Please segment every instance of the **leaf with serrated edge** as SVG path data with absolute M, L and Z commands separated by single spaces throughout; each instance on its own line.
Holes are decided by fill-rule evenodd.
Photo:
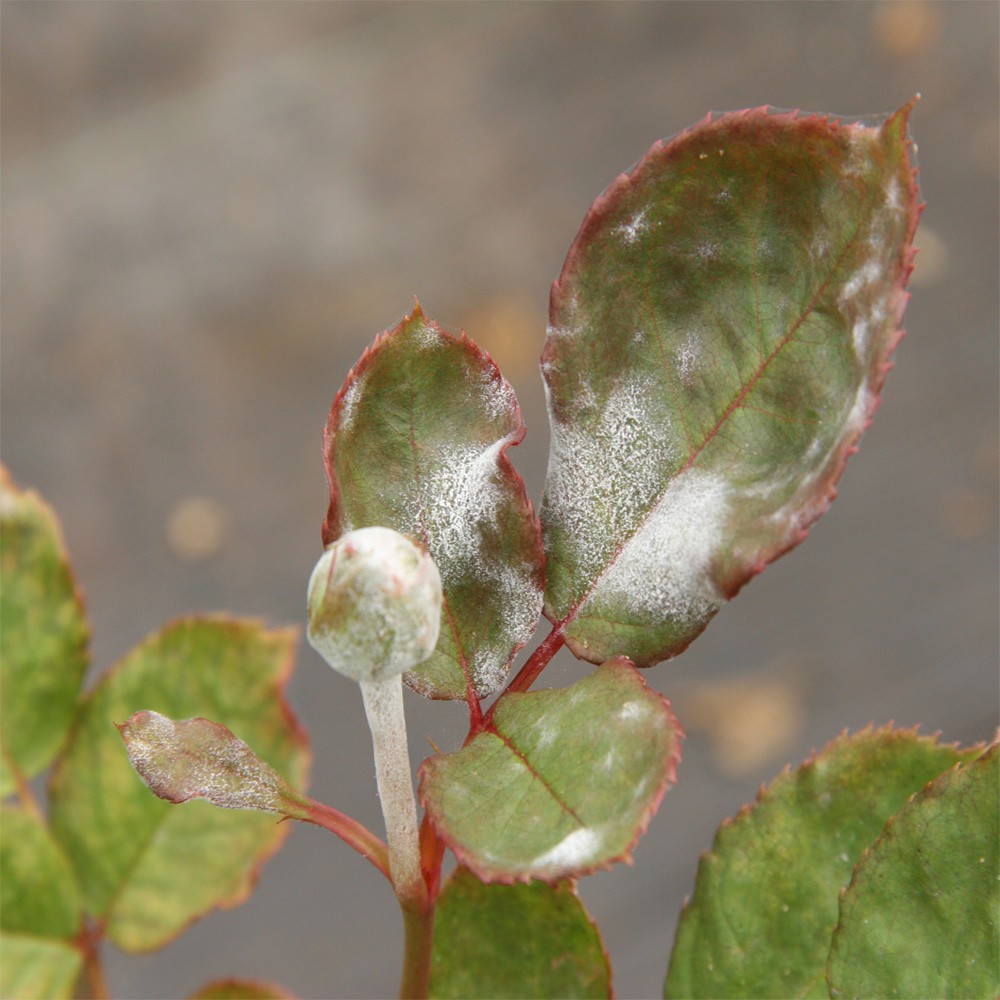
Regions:
M 552 446 L 541 516 L 547 560 L 546 612 L 577 656 L 595 663 L 620 654 L 645 667 L 681 652 L 749 578 L 804 538 L 810 525 L 828 506 L 847 458 L 873 417 L 903 314 L 918 207 L 905 129 L 912 102 L 878 126 L 757 109 L 711 117 L 667 143 L 657 143 L 632 171 L 616 180 L 591 208 L 552 290 L 549 329 L 541 364 L 548 391 Z
M 526 885 L 486 885 L 460 866 L 445 885 L 436 908 L 429 996 L 438 1000 L 506 997 L 607 997 L 611 994 L 610 967 L 600 934 L 581 903 L 571 883 L 565 881 L 552 886 L 537 881 Z
M 892 819 L 879 839 L 867 850 L 840 902 L 840 921 L 832 940 L 827 974 L 831 996 L 956 997 L 994 998 L 1000 995 L 1000 761 L 996 745 L 979 759 L 947 771 L 918 793 Z
M 685 904 L 678 927 L 663 994 L 668 998 L 827 997 L 824 972 L 830 937 L 837 922 L 838 896 L 862 853 L 909 796 L 960 759 L 976 757 L 980 750 L 961 751 L 910 731 L 885 728 L 841 736 L 795 770 L 787 770 L 758 795 L 757 801 L 720 826 L 711 850 L 701 857 L 692 898 Z
M 309 762 L 305 736 L 290 710 L 283 693 L 294 663 L 295 630 L 266 630 L 258 622 L 215 616 L 180 620 L 151 635 L 102 678 L 86 700 L 69 746 L 55 772 L 51 793 L 53 829 L 75 867 L 88 911 L 106 922 L 108 937 L 127 951 L 145 951 L 161 946 L 214 906 L 236 906 L 251 893 L 261 865 L 277 850 L 290 828 L 270 815 L 240 810 L 222 810 L 197 800 L 177 807 L 152 796 L 132 768 L 115 725 L 146 708 L 171 716 L 212 715 L 253 746 L 294 788 L 303 786 Z
M 4 649 L 0 662 L 0 737 L 2 769 L 0 792 L 5 795 L 13 790 L 16 773 L 25 781 L 42 772 L 52 761 L 67 736 L 80 695 L 80 687 L 87 666 L 89 633 L 81 596 L 74 581 L 57 516 L 37 494 L 17 488 L 6 469 L 0 465 L 0 633 Z
M 471 689 L 481 698 L 500 688 L 515 654 L 532 635 L 541 612 L 543 578 L 540 528 L 522 482 L 505 452 L 522 440 L 525 430 L 514 393 L 491 359 L 464 335 L 454 338 L 424 317 L 419 308 L 374 342 L 348 377 L 331 410 L 323 444 L 332 500 L 322 534 L 325 545 L 351 529 L 380 524 L 414 537 L 427 547 L 441 573 L 444 597 L 439 643 L 433 655 L 405 678 L 413 689 L 431 698 L 467 698 Z
M 617 657 L 569 688 L 505 694 L 497 703 L 486 728 L 455 753 L 434 755 L 422 763 L 420 791 L 423 803 L 440 836 L 462 862 L 484 881 L 510 882 L 534 878 L 550 882 L 587 873 L 626 859 L 674 779 L 683 735 L 666 699 L 646 686 L 638 671 L 625 659 Z

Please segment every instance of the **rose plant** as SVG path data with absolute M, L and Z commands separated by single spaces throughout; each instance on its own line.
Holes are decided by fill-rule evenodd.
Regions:
M 353 847 L 393 884 L 405 920 L 402 996 L 610 996 L 610 960 L 574 889 L 579 878 L 628 858 L 676 776 L 683 733 L 667 699 L 647 683 L 645 670 L 682 652 L 747 581 L 800 542 L 829 504 L 846 461 L 874 416 L 900 330 L 919 208 L 908 122 L 913 102 L 877 121 L 753 109 L 710 117 L 651 151 L 593 202 L 554 285 L 542 363 L 553 439 L 543 500 L 537 513 L 507 453 L 526 433 L 512 388 L 471 338 L 446 333 L 417 308 L 367 349 L 332 404 L 322 447 L 331 492 L 319 561 L 308 586 L 308 639 L 334 669 L 358 682 L 371 730 L 387 839 L 305 794 L 307 742 L 281 692 L 292 667 L 293 633 L 219 615 L 181 620 L 154 633 L 81 697 L 89 633 L 55 517 L 38 497 L 3 479 L 3 792 L 15 799 L 3 806 L 2 996 L 69 997 L 84 976 L 93 995 L 106 995 L 99 959 L 104 939 L 132 952 L 158 948 L 211 908 L 241 902 L 286 829 L 272 814 L 321 825 Z M 958 748 L 889 726 L 841 736 L 796 769 L 786 771 L 718 831 L 683 911 L 664 983 L 665 997 L 997 996 L 997 748 Z M 463 746 L 434 752 L 419 766 L 416 796 L 406 740 L 403 685 L 422 697 L 465 702 L 470 725 Z M 562 689 L 535 686 L 551 658 L 565 645 L 581 662 L 581 679 Z M 283 997 L 280 987 L 237 980 L 207 984 L 196 997 Z M 54 763 L 46 811 L 29 783 Z M 545 617 L 550 629 L 514 673 L 515 659 Z M 447 851 L 458 866 L 444 879 Z

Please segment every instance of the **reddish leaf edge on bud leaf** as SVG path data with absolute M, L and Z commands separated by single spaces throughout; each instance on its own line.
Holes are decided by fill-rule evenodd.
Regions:
M 620 862 L 631 863 L 631 854 L 675 780 L 684 734 L 667 697 L 650 688 L 633 662 L 617 656 L 568 688 L 504 693 L 483 725 L 458 752 L 430 756 L 421 764 L 419 793 L 428 820 L 441 840 L 482 882 L 508 884 L 538 880 L 551 884 L 605 870 Z M 554 806 L 553 832 L 525 849 L 536 856 L 529 860 L 504 859 L 504 831 L 516 826 L 517 811 L 523 808 L 534 817 Z M 520 780 L 528 794 L 513 796 L 509 791 Z M 581 737 L 578 729 L 589 721 L 593 727 Z M 613 756 L 623 750 L 626 759 L 616 763 Z M 607 748 L 601 746 L 601 737 L 612 740 Z
M 387 845 L 356 820 L 295 790 L 224 725 L 201 717 L 176 721 L 156 712 L 145 710 L 133 714 L 125 723 L 115 724 L 125 743 L 132 766 L 146 785 L 158 797 L 175 805 L 201 798 L 220 808 L 245 809 L 268 812 L 320 826 L 332 832 L 368 860 L 389 879 Z
M 521 443 L 526 433 L 519 402 L 494 360 L 463 331 L 454 336 L 426 317 L 418 301 L 413 311 L 374 339 L 348 374 L 332 405 L 323 436 L 323 457 L 331 499 L 321 532 L 326 547 L 348 530 L 378 523 L 414 537 L 434 558 L 444 581 L 444 602 L 440 644 L 430 660 L 404 676 L 411 689 L 431 699 L 466 699 L 474 721 L 481 716 L 480 699 L 500 690 L 515 657 L 537 628 L 544 589 L 544 553 L 540 523 L 522 478 L 510 460 L 508 449 Z M 501 652 L 502 665 L 492 665 L 486 678 L 476 673 L 485 639 L 477 635 L 476 611 L 456 602 L 455 591 L 464 583 L 468 570 L 454 562 L 422 525 L 426 510 L 421 506 L 418 517 L 400 516 L 404 488 L 392 503 L 379 501 L 373 518 L 371 501 L 362 501 L 364 516 L 350 516 L 349 508 L 362 496 L 365 486 L 360 477 L 342 478 L 336 465 L 343 447 L 337 436 L 349 423 L 349 414 L 358 403 L 356 390 L 378 366 L 382 352 L 393 346 L 396 339 L 418 327 L 430 338 L 461 351 L 469 360 L 468 370 L 477 370 L 482 383 L 501 395 L 507 428 L 496 442 L 495 460 L 485 472 L 496 479 L 503 492 L 497 503 L 503 506 L 504 553 L 488 552 L 478 563 L 497 562 L 500 570 L 509 569 L 519 560 L 515 573 L 526 577 L 511 594 L 503 595 L 496 581 L 490 578 L 497 601 L 507 601 L 493 615 L 498 621 L 513 620 L 520 624 L 510 627 L 510 641 Z M 432 664 L 441 654 L 455 660 L 464 680 L 458 685 L 430 675 Z M 419 464 L 411 429 L 410 445 L 416 470 Z M 416 401 L 446 409 L 445 400 Z M 471 534 L 479 530 L 471 522 L 467 527 Z M 483 543 L 477 535 L 472 547 Z
M 913 239 L 921 210 L 912 155 L 914 145 L 907 132 L 907 121 L 919 95 L 880 121 L 879 127 L 836 116 L 777 111 L 764 107 L 707 116 L 700 123 L 670 139 L 656 142 L 632 170 L 619 176 L 591 206 L 567 256 L 560 276 L 552 285 L 550 300 L 550 333 L 542 358 L 543 372 L 550 372 L 558 341 L 564 311 L 574 304 L 574 284 L 589 244 L 602 232 L 635 184 L 651 170 L 651 163 L 666 161 L 694 140 L 699 141 L 730 125 L 755 119 L 833 134 L 862 129 L 884 138 L 899 137 L 906 188 L 899 194 L 906 221 L 904 236 L 894 257 L 885 320 L 893 323 L 892 333 L 880 341 L 878 350 L 872 352 L 862 386 L 863 398 L 836 443 L 790 516 L 785 536 L 772 538 L 755 551 L 746 551 L 744 560 L 729 557 L 727 565 L 713 566 L 712 573 L 719 598 L 731 600 L 750 579 L 802 541 L 836 496 L 836 484 L 851 454 L 857 451 L 857 443 L 874 418 L 887 372 L 892 368 L 890 357 L 905 332 L 899 327 L 909 294 L 904 289 L 914 265 Z M 620 543 L 607 566 L 568 603 L 546 596 L 545 614 L 577 657 L 597 663 L 612 653 L 627 655 L 644 668 L 681 653 L 705 628 L 718 606 L 683 633 L 655 649 L 631 649 L 627 643 L 602 646 L 599 639 L 593 646 L 586 632 L 576 637 L 572 626 L 585 627 L 580 613 L 633 535 Z M 741 397 L 726 409 L 701 447 L 710 441 Z M 683 468 L 672 474 L 671 483 L 691 466 L 701 449 L 696 448 Z M 546 541 L 551 585 L 558 568 Z M 553 415 L 553 388 L 550 384 L 550 419 Z M 547 510 L 543 502 L 541 517 L 545 529 Z M 744 395 L 752 380 L 741 388 Z

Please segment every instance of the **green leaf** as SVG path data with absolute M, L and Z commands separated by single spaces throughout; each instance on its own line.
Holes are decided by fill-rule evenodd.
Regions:
M 595 663 L 622 654 L 644 667 L 681 652 L 749 578 L 804 538 L 810 524 L 826 510 L 843 466 L 875 412 L 906 298 L 903 286 L 912 266 L 911 241 L 917 220 L 916 187 L 905 135 L 909 104 L 878 127 L 758 109 L 708 119 L 667 143 L 657 143 L 633 171 L 618 178 L 592 206 L 552 290 L 549 331 L 541 363 L 548 388 L 552 449 L 542 510 L 547 580 L 545 611 L 577 656 Z
M 289 829 L 268 815 L 236 810 L 216 810 L 203 801 L 174 806 L 153 797 L 133 770 L 114 725 L 145 708 L 171 715 L 211 714 L 252 745 L 293 786 L 302 787 L 309 764 L 305 738 L 282 695 L 293 665 L 294 630 L 266 631 L 259 623 L 218 617 L 183 619 L 151 635 L 101 680 L 88 697 L 66 753 L 55 772 L 51 796 L 53 829 L 74 864 L 88 911 L 107 922 L 107 935 L 125 950 L 142 951 L 159 947 L 213 907 L 237 905 L 251 893 L 260 866 L 277 850 Z
M 74 986 L 83 967 L 83 954 L 66 942 L 2 932 L 0 936 L 0 995 L 6 1000 L 67 1000 L 74 995 Z
M 480 698 L 500 689 L 516 651 L 531 637 L 540 616 L 543 560 L 539 526 L 521 480 L 506 455 L 507 448 L 520 442 L 525 433 L 514 392 L 492 361 L 467 337 L 453 338 L 424 317 L 419 306 L 393 330 L 381 336 L 363 356 L 333 404 L 323 441 L 332 501 L 322 535 L 325 545 L 354 528 L 382 525 L 417 538 L 427 547 L 440 570 L 444 592 L 441 633 L 435 653 L 405 678 L 413 689 L 432 698 L 467 698 L 470 686 Z
M 82 917 L 80 896 L 72 866 L 41 821 L 20 807 L 4 805 L 0 811 L 0 929 L 44 938 L 71 939 L 80 931 Z
M 59 524 L 53 511 L 34 492 L 19 490 L 4 467 L 0 467 L 0 635 L 3 639 L 0 660 L 0 737 L 2 766 L 0 792 L 5 796 L 13 790 L 16 774 L 27 781 L 48 767 L 65 741 L 78 702 L 81 682 L 88 663 L 88 630 L 81 599 L 70 568 Z
M 837 921 L 839 895 L 865 849 L 912 794 L 960 759 L 974 757 L 979 750 L 961 752 L 910 731 L 870 728 L 853 736 L 842 736 L 797 769 L 783 773 L 748 807 L 720 826 L 711 850 L 701 857 L 694 892 L 681 915 L 665 985 L 666 998 L 826 997 L 824 974 L 830 939 Z
M 212 981 L 204 985 L 195 993 L 190 996 L 189 1000 L 292 1000 L 293 995 L 282 988 L 273 984 L 253 980 L 231 978 Z
M 0 970 L 0 995 L 6 1000 L 71 997 L 84 958 L 72 940 L 81 929 L 82 917 L 80 897 L 72 868 L 42 822 L 20 807 L 5 805 L 0 810 Z
M 601 938 L 570 883 L 564 881 L 552 886 L 537 881 L 524 885 L 485 885 L 466 869 L 458 868 L 446 884 L 437 904 L 429 996 L 436 998 L 469 998 L 519 997 L 524 998 L 607 997 L 611 995 L 610 968 Z
M 565 689 L 505 694 L 496 704 L 487 726 L 459 751 L 427 758 L 421 768 L 421 798 L 438 832 L 462 862 L 485 881 L 509 882 L 537 878 L 548 882 L 583 874 L 627 858 L 675 776 L 682 734 L 665 698 L 648 688 L 630 662 L 620 658 L 604 664 L 590 676 Z
M 950 770 L 924 788 L 894 816 L 877 842 L 866 853 L 841 901 L 840 923 L 833 937 L 828 968 L 830 996 L 989 998 L 1000 996 L 1000 865 L 997 858 L 1000 841 L 1000 759 L 996 745 L 978 760 Z

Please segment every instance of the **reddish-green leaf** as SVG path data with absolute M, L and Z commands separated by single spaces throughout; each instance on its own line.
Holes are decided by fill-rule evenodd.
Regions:
M 601 938 L 570 883 L 513 885 L 484 884 L 466 869 L 458 868 L 446 884 L 437 905 L 432 960 L 430 996 L 439 1000 L 508 997 L 608 997 L 611 993 L 610 968 Z
M 267 631 L 254 622 L 215 617 L 179 621 L 152 635 L 107 674 L 88 697 L 68 748 L 55 773 L 52 790 L 52 827 L 75 867 L 88 911 L 106 922 L 108 935 L 124 949 L 138 951 L 159 947 L 212 907 L 237 905 L 250 894 L 260 867 L 278 848 L 289 828 L 270 815 L 238 810 L 220 810 L 197 800 L 177 807 L 154 797 L 133 770 L 115 725 L 144 708 L 175 716 L 211 714 L 248 742 L 294 787 L 303 784 L 309 760 L 304 736 L 284 699 L 283 690 L 293 666 L 294 631 Z
M 0 667 L 0 793 L 7 795 L 14 787 L 16 773 L 26 781 L 44 770 L 52 761 L 66 737 L 77 706 L 82 679 L 88 662 L 88 630 L 81 597 L 74 582 L 57 517 L 33 491 L 22 491 L 13 483 L 6 469 L 0 466 L 0 640 L 2 644 Z
M 280 813 L 299 812 L 301 797 L 268 765 L 262 761 L 224 725 L 202 718 L 175 721 L 156 712 L 142 711 L 134 715 L 118 727 L 126 746 L 131 763 L 153 794 L 174 804 L 200 797 L 221 808 L 243 808 Z
M 831 997 L 974 997 L 990 1000 L 1000 993 L 1000 759 L 996 745 L 979 759 L 948 771 L 928 785 L 899 811 L 859 864 L 840 904 L 840 923 L 833 938 L 827 972 Z
M 549 331 L 541 364 L 549 392 L 552 450 L 542 512 L 547 560 L 546 614 L 562 631 L 575 654 L 593 662 L 625 654 L 644 667 L 680 652 L 749 578 L 805 537 L 808 527 L 827 507 L 846 459 L 874 414 L 901 320 L 918 208 L 906 133 L 909 104 L 878 126 L 758 109 L 721 115 L 655 147 L 594 203 L 552 289 Z
M 537 878 L 548 882 L 589 872 L 627 858 L 675 775 L 682 734 L 666 699 L 646 686 L 637 670 L 625 659 L 613 659 L 589 676 L 566 689 L 506 694 L 497 702 L 488 726 L 459 751 L 427 758 L 421 768 L 421 798 L 439 833 L 463 863 L 485 881 L 509 882 Z
M 441 573 L 445 599 L 440 637 L 435 653 L 406 678 L 412 688 L 431 698 L 466 698 L 470 688 L 481 697 L 499 689 L 514 655 L 533 633 L 541 610 L 542 554 L 539 526 L 521 480 L 505 452 L 523 438 L 524 430 L 514 392 L 491 360 L 468 337 L 452 337 L 425 318 L 419 307 L 392 331 L 382 335 L 360 360 L 333 404 L 325 435 L 325 457 L 332 498 L 323 533 L 325 545 L 350 529 L 381 524 L 416 538 L 427 546 Z
M 958 760 L 974 758 L 979 750 L 961 751 L 912 732 L 884 728 L 841 737 L 794 771 L 787 770 L 759 795 L 755 803 L 721 825 L 711 849 L 700 860 L 693 897 L 684 905 L 665 984 L 666 998 L 827 997 L 824 973 L 831 935 L 837 923 L 838 897 L 863 853 L 909 797 Z

